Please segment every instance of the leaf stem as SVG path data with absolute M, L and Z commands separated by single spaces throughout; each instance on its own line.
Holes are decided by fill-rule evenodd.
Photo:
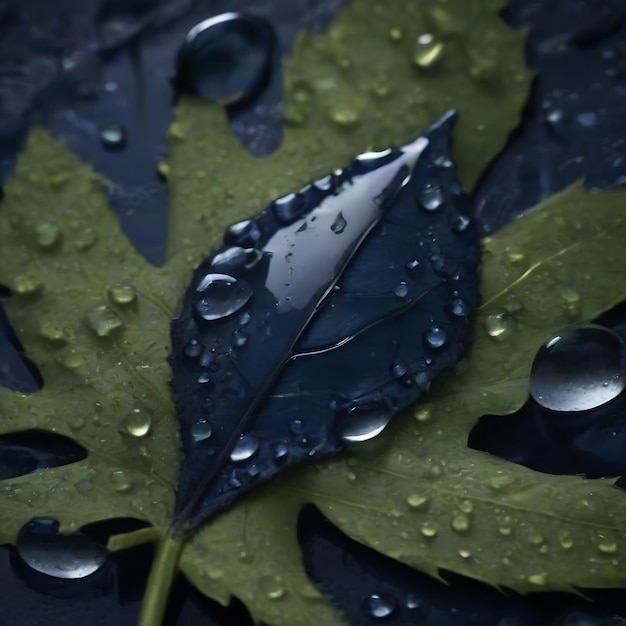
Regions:
M 137 626 L 160 626 L 163 622 L 166 607 L 173 581 L 177 572 L 180 555 L 189 535 L 185 533 L 178 533 L 164 532 L 156 545 L 156 552 L 148 579 Z

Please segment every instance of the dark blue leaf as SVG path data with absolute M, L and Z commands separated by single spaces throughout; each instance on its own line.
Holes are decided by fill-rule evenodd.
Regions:
M 470 334 L 468 315 L 478 304 L 479 244 L 467 197 L 458 184 L 447 147 L 454 114 L 450 112 L 419 138 L 404 148 L 360 155 L 344 169 L 277 200 L 253 218 L 229 227 L 224 238 L 225 246 L 198 266 L 185 296 L 180 317 L 173 321 L 171 363 L 185 456 L 180 475 L 175 526 L 188 521 L 193 528 L 241 494 L 285 467 L 338 452 L 347 442 L 363 441 L 381 432 L 394 414 L 415 402 L 435 377 L 458 362 Z

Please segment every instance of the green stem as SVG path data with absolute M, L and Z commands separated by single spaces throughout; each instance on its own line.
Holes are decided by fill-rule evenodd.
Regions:
M 158 626 L 162 624 L 167 603 L 174 578 L 177 572 L 180 555 L 188 537 L 184 533 L 174 534 L 166 531 L 161 537 L 156 546 L 156 552 L 148 579 L 137 626 Z

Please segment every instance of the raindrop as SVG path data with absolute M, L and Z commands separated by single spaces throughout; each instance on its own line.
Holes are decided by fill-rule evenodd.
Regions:
M 441 327 L 434 326 L 427 330 L 424 334 L 424 340 L 427 346 L 431 348 L 436 349 L 440 348 L 444 346 L 447 340 L 447 334 Z
M 124 306 L 130 304 L 136 300 L 137 294 L 136 289 L 131 285 L 117 285 L 109 288 L 108 293 L 109 298 L 112 303 Z
M 209 371 L 205 371 L 200 373 L 197 379 L 197 383 L 205 385 L 211 382 L 211 377 Z
M 461 558 L 466 559 L 471 557 L 472 553 L 470 549 L 468 548 L 459 548 L 458 553 Z
M 406 500 L 409 507 L 413 509 L 425 509 L 429 501 L 429 497 L 425 495 L 421 494 L 414 493 L 409 495 Z
M 413 53 L 413 61 L 416 66 L 425 69 L 433 67 L 441 57 L 444 49 L 443 43 L 436 40 L 434 36 L 428 32 L 419 36 L 416 40 Z
M 240 326 L 244 326 L 248 324 L 251 320 L 251 316 L 249 312 L 244 312 L 239 316 L 238 321 L 238 322 Z
M 342 409 L 337 416 L 335 425 L 337 436 L 344 441 L 352 443 L 366 441 L 379 435 L 389 423 L 394 413 L 392 407 L 382 404 L 376 404 L 374 405 L 356 405 L 346 409 Z
M 126 144 L 126 131 L 123 125 L 115 122 L 109 122 L 99 127 L 99 136 L 103 147 L 108 150 L 119 150 L 124 148 Z
M 246 265 L 248 258 L 248 253 L 246 249 L 238 246 L 232 246 L 214 256 L 211 262 L 211 267 L 220 272 L 229 272 L 240 268 Z
M 533 574 L 528 577 L 528 581 L 532 584 L 536 586 L 544 586 L 547 581 L 547 575 L 544 571 L 540 573 Z
M 290 421 L 289 425 L 289 429 L 292 434 L 301 434 L 304 430 L 304 425 L 301 419 L 294 419 Z
M 423 208 L 429 211 L 434 211 L 440 208 L 444 202 L 444 197 L 442 189 L 439 185 L 433 184 L 426 184 L 419 195 L 419 202 Z
M 395 612 L 397 604 L 395 598 L 389 594 L 375 593 L 366 598 L 363 605 L 365 613 L 369 616 L 376 619 L 381 619 L 389 617 Z
M 546 409 L 557 411 L 583 411 L 595 408 L 612 400 L 622 392 L 626 384 L 623 368 L 623 341 L 617 333 L 605 327 L 596 325 L 588 325 L 572 328 L 566 328 L 543 345 L 539 350 L 533 363 L 530 378 L 530 392 L 535 401 Z
M 195 302 L 195 309 L 199 316 L 208 321 L 216 320 L 230 315 L 241 309 L 249 300 L 252 295 L 252 290 L 246 282 L 224 274 L 207 274 L 196 288 L 197 296 Z
M 493 314 L 488 316 L 484 323 L 485 327 L 490 337 L 497 338 L 502 337 L 508 334 L 513 329 L 513 319 L 508 312 L 501 312 L 503 313 Z
M 233 224 L 227 228 L 224 234 L 223 240 L 225 245 L 234 245 L 248 247 L 252 247 L 260 241 L 262 234 L 258 224 L 253 220 L 247 219 L 240 222 Z
M 453 232 L 460 233 L 466 231 L 471 222 L 470 218 L 466 216 L 458 214 L 452 217 L 451 222 L 451 228 Z
M 62 235 L 62 231 L 57 225 L 48 223 L 42 223 L 37 226 L 36 231 L 36 239 L 39 246 L 45 249 L 49 249 L 55 246 L 60 240 Z
M 336 234 L 340 234 L 346 229 L 347 223 L 341 212 L 339 212 L 335 220 L 330 227 L 332 231 Z
M 412 277 L 416 274 L 420 267 L 420 262 L 416 259 L 412 259 L 414 260 L 409 261 L 405 266 L 408 272 Z
M 429 521 L 426 521 L 421 524 L 420 531 L 424 537 L 435 537 L 438 531 L 437 526 L 433 523 Z
M 406 298 L 409 292 L 409 290 L 408 286 L 406 282 L 402 281 L 394 288 L 394 293 L 397 298 L 402 299 Z
M 211 437 L 212 433 L 212 428 L 211 424 L 206 418 L 201 418 L 191 426 L 191 433 L 192 437 L 195 442 L 205 441 Z
M 559 542 L 562 548 L 569 549 L 573 547 L 574 543 L 572 533 L 568 530 L 562 530 L 559 535 Z
M 470 517 L 465 513 L 460 513 L 454 516 L 451 521 L 451 527 L 454 532 L 459 533 L 465 533 L 470 529 L 471 523 Z
M 456 298 L 450 302 L 450 306 L 449 309 L 451 314 L 456 317 L 466 317 L 468 314 L 468 309 L 467 305 L 464 300 L 460 299 L 461 298 Z
M 115 470 L 110 473 L 109 478 L 114 490 L 119 493 L 129 493 L 132 489 L 133 485 L 126 473 L 122 470 Z
M 36 519 L 26 524 L 19 533 L 16 544 L 16 550 L 23 561 L 31 568 L 46 575 L 62 579 L 80 579 L 89 576 L 99 570 L 105 563 L 107 559 L 107 551 L 83 535 L 79 534 L 62 534 L 58 532 L 59 523 L 55 520 L 49 519 Z
M 284 441 L 280 441 L 274 444 L 273 444 L 272 448 L 273 454 L 275 461 L 280 462 L 284 461 L 287 459 L 289 452 L 289 444 Z
M 244 102 L 257 94 L 267 82 L 270 72 L 274 41 L 273 29 L 267 22 L 257 17 L 240 13 L 225 13 L 205 20 L 197 24 L 188 32 L 178 57 L 178 80 L 181 88 L 204 99 L 226 105 Z
M 423 406 L 416 409 L 415 417 L 418 422 L 426 422 L 430 420 L 432 416 L 432 412 L 430 406 Z
M 31 274 L 23 274 L 15 277 L 13 281 L 13 288 L 16 293 L 20 295 L 30 295 L 39 291 L 42 286 L 42 282 L 35 276 Z
M 246 434 L 241 436 L 237 443 L 230 453 L 230 460 L 237 463 L 245 461 L 253 457 L 259 448 L 259 440 L 252 434 Z
M 129 412 L 122 422 L 122 426 L 125 432 L 130 435 L 136 437 L 143 437 L 148 434 L 151 427 L 151 417 L 143 410 L 136 408 Z
M 359 117 L 357 113 L 353 110 L 346 107 L 340 107 L 335 109 L 331 113 L 331 119 L 337 124 L 341 126 L 353 126 L 359 122 Z
M 100 337 L 106 337 L 110 335 L 115 331 L 123 327 L 123 321 L 111 307 L 106 304 L 100 304 L 93 307 L 87 314 L 87 321 L 90 327 L 95 334 Z
M 248 339 L 247 335 L 240 330 L 235 330 L 232 334 L 233 344 L 235 347 L 240 348 L 246 345 Z
M 190 358 L 195 358 L 199 357 L 202 352 L 204 348 L 202 344 L 196 339 L 191 339 L 185 346 L 183 350 L 185 355 Z
M 429 391 L 431 384 L 431 380 L 428 372 L 422 371 L 415 375 L 414 379 L 419 389 L 423 391 Z
M 286 589 L 284 582 L 281 576 L 277 574 L 263 576 L 259 580 L 259 587 L 264 594 L 270 599 L 274 600 L 279 599 L 285 595 Z
M 303 214 L 306 208 L 304 197 L 301 193 L 291 193 L 274 201 L 272 206 L 274 214 L 279 221 L 286 224 L 290 224 Z
M 407 375 L 408 371 L 407 366 L 401 363 L 395 363 L 390 366 L 390 373 L 391 377 L 395 380 L 399 380 L 403 378 Z

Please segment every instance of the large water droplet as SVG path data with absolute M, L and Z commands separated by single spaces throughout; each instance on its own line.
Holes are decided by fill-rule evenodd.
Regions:
M 397 298 L 402 299 L 406 298 L 409 292 L 409 288 L 406 282 L 402 281 L 396 285 L 394 289 L 394 293 Z
M 41 248 L 48 249 L 52 248 L 58 244 L 62 235 L 62 231 L 57 225 L 49 223 L 42 223 L 37 226 L 36 231 L 36 239 L 38 244 Z
M 243 102 L 256 95 L 265 84 L 269 75 L 274 39 L 273 30 L 269 24 L 260 18 L 239 13 L 226 13 L 209 18 L 199 23 L 190 30 L 180 51 L 178 59 L 178 78 L 180 86 L 185 90 L 195 94 L 204 99 L 226 105 Z
M 429 497 L 427 495 L 416 493 L 407 496 L 406 500 L 409 507 L 413 509 L 425 509 L 429 501 Z
M 231 461 L 236 462 L 242 462 L 247 460 L 254 456 L 254 454 L 259 450 L 259 440 L 252 434 L 246 434 L 241 436 L 237 443 L 231 452 L 230 457 Z
M 123 321 L 109 305 L 105 304 L 100 304 L 93 307 L 87 314 L 87 320 L 90 327 L 95 334 L 100 337 L 106 337 L 110 335 L 115 331 L 123 327 Z
M 99 131 L 100 140 L 104 148 L 108 150 L 120 150 L 124 148 L 126 144 L 126 131 L 123 125 L 115 122 L 110 122 L 100 126 Z
M 81 534 L 62 534 L 58 532 L 58 522 L 50 519 L 40 519 L 27 523 L 20 532 L 16 544 L 17 552 L 25 563 L 33 569 L 46 575 L 64 579 L 77 579 L 84 578 L 96 572 L 107 561 L 107 551 Z
M 470 528 L 471 524 L 471 520 L 469 515 L 465 513 L 459 513 L 452 518 L 451 523 L 451 527 L 454 532 L 459 533 L 463 533 L 467 532 Z
M 190 358 L 195 358 L 199 357 L 205 347 L 199 341 L 195 339 L 191 339 L 184 347 L 183 351 L 186 356 Z
M 379 435 L 389 423 L 393 415 L 392 408 L 383 404 L 377 404 L 373 406 L 369 405 L 357 405 L 341 410 L 337 416 L 335 428 L 337 436 L 344 441 L 353 443 L 366 441 Z
M 336 234 L 340 234 L 346 229 L 347 223 L 341 212 L 339 212 L 336 218 L 330 227 L 332 231 Z
M 438 529 L 434 523 L 430 521 L 426 521 L 421 524 L 420 531 L 424 537 L 433 537 L 437 535 Z
M 468 316 L 468 309 L 467 305 L 464 300 L 457 298 L 450 302 L 450 306 L 449 308 L 450 312 L 453 316 L 462 318 Z
M 222 272 L 230 272 L 246 265 L 248 258 L 248 253 L 246 249 L 238 246 L 232 246 L 214 256 L 211 262 L 211 267 L 217 271 Z
M 443 192 L 440 186 L 435 184 L 426 184 L 419 195 L 419 200 L 422 207 L 429 211 L 434 211 L 440 208 L 444 202 L 444 197 Z
M 261 590 L 269 599 L 274 600 L 279 599 L 285 595 L 286 591 L 286 587 L 283 578 L 277 574 L 272 574 L 261 577 L 259 580 L 259 587 Z
M 375 593 L 367 597 L 364 602 L 363 607 L 364 611 L 367 615 L 376 619 L 383 619 L 389 617 L 395 612 L 397 605 L 395 598 L 389 594 Z
M 115 470 L 110 473 L 109 478 L 114 490 L 119 493 L 127 493 L 131 491 L 133 486 L 132 482 L 127 475 L 125 471 L 121 470 Z
M 506 312 L 501 312 L 501 313 L 489 315 L 484 322 L 485 328 L 490 336 L 496 338 L 503 338 L 511 332 L 514 322 L 510 314 Z
M 428 347 L 435 349 L 440 348 L 444 346 L 447 340 L 447 334 L 441 327 L 434 326 L 427 330 L 424 334 L 424 340 Z
M 290 224 L 304 213 L 306 206 L 304 196 L 300 193 L 291 193 L 278 199 L 272 204 L 273 212 L 279 221 L 286 224 Z
M 216 320 L 231 315 L 242 308 L 252 296 L 252 289 L 245 281 L 236 279 L 228 275 L 222 274 L 207 274 L 196 288 L 197 296 L 195 300 L 195 310 L 202 318 L 208 321 Z
M 142 437 L 148 434 L 151 426 L 151 416 L 144 410 L 136 408 L 129 412 L 122 422 L 122 426 L 125 432 L 130 435 L 136 437 Z
M 227 228 L 224 234 L 223 240 L 226 245 L 236 245 L 242 247 L 253 247 L 260 241 L 262 234 L 257 222 L 254 220 L 247 219 L 237 223 L 233 224 Z
M 204 441 L 210 438 L 212 434 L 212 425 L 206 418 L 201 418 L 191 426 L 191 434 L 194 441 L 197 442 Z
M 421 68 L 425 69 L 433 67 L 441 57 L 444 49 L 443 43 L 439 41 L 430 33 L 426 33 L 419 36 L 416 40 L 413 53 L 413 60 L 414 64 Z
M 118 285 L 108 288 L 108 294 L 109 298 L 112 303 L 122 306 L 128 305 L 135 301 L 137 296 L 136 289 L 131 285 Z
M 530 378 L 530 391 L 535 401 L 546 409 L 565 412 L 589 410 L 611 401 L 623 391 L 626 385 L 623 358 L 623 341 L 618 334 L 602 326 L 588 325 L 565 329 L 553 337 L 540 348 L 533 363 Z

